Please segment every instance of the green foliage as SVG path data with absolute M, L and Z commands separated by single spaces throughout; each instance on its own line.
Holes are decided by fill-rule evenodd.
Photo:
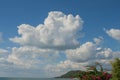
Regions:
M 112 63 L 111 61 L 112 69 L 112 80 L 120 80 L 120 59 L 118 58 L 116 58 Z
M 113 76 L 112 75 L 108 73 L 103 71 L 102 65 L 98 63 L 97 62 L 95 66 L 87 66 L 87 70 L 88 68 L 87 72 L 83 73 L 85 74 L 80 75 L 80 80 L 111 80 L 109 79 Z M 100 68 L 100 71 L 97 70 L 97 66 L 101 67 Z

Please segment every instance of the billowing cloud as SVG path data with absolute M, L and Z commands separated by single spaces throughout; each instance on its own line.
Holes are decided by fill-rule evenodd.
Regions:
M 96 59 L 109 59 L 113 58 L 113 51 L 109 48 L 104 48 L 98 51 L 97 52 L 95 55 Z
M 103 59 L 101 60 L 106 59 L 111 59 L 116 55 L 114 54 L 118 54 L 118 52 L 115 52 L 113 51 L 109 48 L 105 48 L 99 47 L 98 43 L 88 42 L 85 43 L 78 48 L 69 50 L 66 50 L 66 54 L 68 59 L 72 61 L 80 63 L 78 62 L 84 62 L 92 60 L 98 60 Z
M 13 64 L 19 67 L 24 68 L 39 67 L 39 65 L 48 63 L 49 61 L 49 63 L 56 60 L 59 56 L 58 51 L 51 50 L 47 49 L 43 50 L 45 49 L 40 49 L 36 47 L 32 47 L 24 46 L 25 47 L 15 48 L 17 47 L 12 48 L 12 52 L 11 53 L 8 57 L 7 60 L 8 62 Z
M 77 40 L 78 37 L 76 33 L 79 33 L 77 32 L 82 30 L 82 28 L 83 22 L 79 15 L 74 16 L 70 14 L 66 15 L 64 13 L 57 11 L 51 11 L 50 13 L 49 11 L 48 17 L 45 19 L 44 24 L 41 24 L 35 27 L 32 26 L 27 24 L 23 24 L 19 26 L 18 27 L 18 34 L 22 36 L 20 37 L 10 38 L 10 40 L 16 43 L 18 43 L 22 45 L 35 46 L 36 46 L 40 48 L 44 48 L 61 49 L 72 49 L 78 47 L 80 43 Z
M 106 30 L 106 33 L 111 37 L 114 39 L 118 40 L 119 42 L 120 40 L 120 29 L 109 29 L 111 30 Z
M 119 58 L 120 56 L 120 51 L 113 51 L 113 50 L 109 48 L 105 48 L 98 46 L 101 44 L 97 44 L 101 42 L 101 38 L 94 38 L 95 43 L 91 42 L 87 42 L 81 45 L 79 48 L 68 50 L 65 51 L 67 59 L 71 61 L 71 62 L 78 63 L 87 63 L 83 65 L 83 64 L 80 66 L 95 64 L 93 63 L 98 62 L 102 64 L 104 68 L 109 67 L 108 69 L 112 68 L 108 66 L 110 66 L 110 60 L 112 60 L 117 57 Z
M 46 65 L 50 64 L 54 64 L 57 63 L 57 59 L 58 60 L 60 55 L 59 52 L 59 51 L 48 49 L 41 49 L 37 47 L 26 46 L 22 46 L 20 47 L 14 47 L 10 50 L 0 49 L 0 71 L 6 74 L 3 75 L 7 75 L 9 76 L 12 77 L 14 76 L 15 75 L 9 75 L 8 74 L 12 73 L 10 72 L 14 72 L 16 73 L 15 76 L 16 76 L 20 77 L 25 76 L 23 77 L 28 76 L 29 76 L 33 74 L 33 75 L 38 77 L 40 74 L 45 75 L 40 77 L 50 76 L 45 74 L 46 71 L 43 69 L 47 66 Z M 32 72 L 32 74 L 29 74 L 29 72 Z
M 23 76 L 27 74 L 32 75 L 28 73 L 35 73 L 34 76 L 37 72 L 37 76 L 39 76 L 38 74 L 43 74 L 44 76 L 51 77 L 59 76 L 59 75 L 71 70 L 79 70 L 77 69 L 85 70 L 85 66 L 89 65 L 93 65 L 96 61 L 102 64 L 104 68 L 109 69 L 110 69 L 110 62 L 108 61 L 112 60 L 117 57 L 120 57 L 120 51 L 113 51 L 112 49 L 108 48 L 101 47 L 101 42 L 103 42 L 104 38 L 102 37 L 94 38 L 93 42 L 88 41 L 80 45 L 80 41 L 78 41 L 81 34 L 77 35 L 82 29 L 83 22 L 79 15 L 74 16 L 70 14 L 67 15 L 61 12 L 57 11 L 53 11 L 49 12 L 48 16 L 44 21 L 44 23 L 37 26 L 32 26 L 28 24 L 21 24 L 18 28 L 18 34 L 20 35 L 13 38 L 10 38 L 10 40 L 16 43 L 20 44 L 20 46 L 18 47 L 11 47 L 7 50 L 3 49 L 0 49 L 0 71 L 14 71 L 21 70 L 17 72 L 15 72 L 19 75 Z M 113 38 L 117 40 L 120 40 L 120 30 L 118 29 L 109 29 L 111 30 L 106 30 L 106 33 Z M 0 32 L 0 41 L 2 41 L 2 35 Z
M 95 44 L 94 44 L 91 42 L 86 42 L 86 43 L 82 45 L 78 48 L 69 50 L 66 51 L 67 58 L 71 60 L 71 61 L 80 62 L 88 61 L 90 59 L 94 58 L 93 54 L 94 55 L 95 55 L 96 49 L 97 49 Z
M 54 65 L 50 65 L 50 64 L 45 67 L 45 70 L 50 73 L 53 72 L 57 73 L 53 75 L 58 75 L 68 72 L 66 71 L 75 70 L 86 70 L 86 67 L 85 66 L 91 65 L 95 65 L 96 62 L 98 62 L 103 65 L 104 70 L 111 70 L 111 66 L 110 61 L 114 60 L 114 58 L 118 57 L 119 59 L 120 55 L 120 51 L 112 51 L 112 49 L 108 48 L 98 48 L 97 45 L 99 44 L 95 43 L 95 44 L 91 42 L 87 42 L 85 43 L 78 48 L 76 49 L 71 50 L 67 50 L 66 53 L 67 59 L 65 61 L 61 61 L 61 62 Z
M 39 74 L 44 73 L 45 75 L 43 76 L 52 77 L 58 76 L 67 72 L 68 71 L 73 70 L 77 70 L 82 69 L 80 70 L 85 70 L 86 67 L 84 67 L 88 65 L 92 65 L 96 62 L 98 62 L 102 64 L 104 68 L 108 70 L 111 69 L 110 64 L 110 60 L 112 60 L 117 57 L 120 57 L 120 51 L 113 51 L 112 49 L 108 48 L 104 48 L 100 47 L 98 43 L 100 43 L 102 41 L 101 38 L 94 38 L 94 42 L 87 42 L 83 44 L 79 47 L 75 49 L 71 49 L 67 50 L 64 52 L 66 56 L 66 59 L 64 60 L 58 60 L 61 55 L 59 50 L 47 49 L 43 49 L 36 47 L 28 46 L 14 47 L 12 49 L 10 53 L 9 51 L 2 49 L 0 49 L 1 58 L 0 59 L 0 68 L 5 69 L 3 70 L 7 69 L 5 68 L 14 70 L 18 70 L 22 71 L 20 73 L 18 72 L 19 75 L 23 76 L 25 76 L 21 74 L 24 73 L 24 70 L 28 70 L 26 71 L 27 75 L 30 69 L 31 72 L 31 68 L 34 72 L 34 70 L 38 70 L 40 71 Z

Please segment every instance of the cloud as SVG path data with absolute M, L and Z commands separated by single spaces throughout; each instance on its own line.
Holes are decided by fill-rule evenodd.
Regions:
M 57 11 L 51 11 L 50 13 L 49 11 L 48 17 L 45 19 L 44 24 L 41 24 L 35 27 L 32 26 L 27 24 L 23 24 L 19 26 L 18 27 L 18 34 L 22 36 L 20 37 L 18 37 L 10 38 L 10 40 L 16 43 L 18 43 L 22 45 L 35 46 L 39 47 L 40 48 L 59 49 L 57 50 L 61 49 L 59 50 L 66 49 L 73 49 L 79 46 L 79 41 L 77 41 L 78 36 L 77 35 L 78 31 L 81 31 L 82 29 L 83 22 L 79 15 L 76 15 L 75 17 L 71 14 L 65 15 L 64 13 Z
M 74 70 L 86 70 L 86 66 L 95 65 L 96 62 L 100 62 L 98 63 L 102 64 L 102 65 L 105 71 L 106 70 L 111 70 L 111 68 L 110 61 L 114 59 L 112 58 L 110 59 L 106 58 L 102 59 L 104 58 L 98 58 L 100 59 L 93 58 L 95 59 L 90 59 L 87 61 L 86 61 L 82 62 L 84 61 L 76 62 L 69 59 L 67 59 L 64 61 L 62 61 L 58 63 L 53 65 L 49 64 L 45 67 L 45 71 L 49 73 L 49 76 L 50 75 L 54 76 L 52 75 L 58 76 L 63 74 L 69 71 Z M 53 73 L 53 75 L 51 74 L 50 73 Z
M 8 73 L 14 71 L 16 71 L 17 75 L 25 76 L 26 74 L 31 75 L 33 74 L 28 74 L 29 72 L 32 73 L 36 73 L 32 75 L 34 75 L 43 74 L 44 76 L 51 77 L 59 76 L 59 75 L 71 70 L 79 70 L 77 69 L 85 70 L 85 66 L 89 65 L 93 65 L 96 61 L 102 64 L 104 68 L 110 69 L 110 65 L 109 61 L 112 60 L 117 57 L 120 57 L 120 51 L 113 51 L 112 49 L 108 48 L 101 47 L 101 43 L 103 42 L 104 38 L 100 36 L 101 37 L 95 38 L 94 37 L 93 42 L 88 41 L 80 45 L 80 41 L 78 41 L 81 36 L 82 35 L 78 32 L 81 32 L 83 27 L 83 22 L 79 15 L 74 16 L 70 14 L 67 15 L 61 12 L 57 11 L 52 11 L 48 13 L 48 17 L 44 20 L 44 23 L 37 26 L 32 26 L 28 24 L 21 24 L 18 28 L 18 34 L 20 35 L 13 38 L 10 38 L 10 41 L 20 44 L 20 45 L 21 46 L 17 47 L 8 48 L 8 50 L 2 49 L 0 49 L 0 71 L 2 71 Z M 111 30 L 106 30 L 106 33 L 113 38 L 117 40 L 120 40 L 120 34 L 119 36 L 120 30 L 118 29 L 109 29 Z M 0 32 L 0 42 L 2 39 L 2 35 Z
M 109 29 L 111 30 L 106 30 L 106 33 L 111 37 L 114 39 L 118 40 L 119 42 L 120 40 L 120 29 Z
M 95 54 L 96 59 L 109 59 L 113 58 L 113 51 L 109 48 L 104 48 L 99 51 L 97 51 L 96 56 Z
M 22 46 L 20 47 L 14 47 L 10 50 L 9 51 L 4 49 L 0 49 L 0 69 L 1 73 L 0 74 L 3 75 L 3 74 L 8 76 L 13 77 L 17 76 L 20 77 L 25 76 L 23 77 L 28 76 L 29 78 L 31 74 L 31 77 L 33 73 L 33 76 L 39 77 L 39 75 L 45 75 L 43 76 L 40 77 L 50 76 L 46 74 L 45 74 L 45 70 L 43 69 L 47 66 L 46 65 L 50 64 L 54 64 L 57 63 L 60 56 L 59 51 L 55 50 L 47 49 L 41 49 L 37 47 L 26 46 Z M 8 75 L 12 73 L 11 72 L 13 72 L 16 74 L 12 75 Z
M 0 54 L 8 53 L 8 51 L 4 49 L 0 49 Z
M 100 38 L 94 38 L 94 42 L 87 42 L 83 44 L 79 47 L 75 49 L 70 49 L 62 52 L 65 53 L 66 58 L 64 61 L 63 59 L 58 61 L 58 60 L 61 55 L 59 50 L 47 49 L 42 49 L 38 47 L 30 46 L 13 47 L 11 51 L 6 50 L 2 49 L 0 49 L 1 58 L 0 59 L 0 68 L 4 69 L 1 71 L 5 72 L 6 69 L 13 71 L 21 70 L 19 71 L 21 72 L 14 72 L 17 73 L 19 75 L 23 76 L 26 74 L 27 76 L 29 72 L 32 72 L 33 69 L 34 74 L 40 74 L 44 73 L 45 75 L 43 76 L 52 77 L 53 77 L 61 75 L 67 72 L 68 71 L 73 70 L 77 70 L 82 69 L 80 70 L 85 70 L 85 66 L 89 65 L 93 65 L 96 62 L 98 62 L 102 64 L 104 68 L 108 70 L 111 69 L 110 64 L 110 60 L 112 60 L 117 57 L 120 57 L 120 51 L 112 51 L 112 49 L 108 48 L 103 48 L 99 46 L 101 41 L 103 40 L 99 37 Z M 23 71 L 27 70 L 26 71 L 26 72 Z M 36 72 L 39 71 L 41 72 Z M 31 75 L 33 74 L 29 74 Z
M 96 62 L 98 62 L 103 65 L 104 70 L 111 70 L 111 66 L 110 61 L 115 60 L 113 59 L 117 57 L 115 56 L 120 57 L 120 51 L 115 52 L 113 51 L 109 48 L 104 48 L 104 49 L 95 53 L 93 56 L 93 54 L 89 55 L 93 57 L 89 58 L 90 59 L 83 62 L 83 58 L 87 58 L 83 56 L 82 60 L 80 56 L 84 55 L 83 54 L 79 55 L 79 63 L 78 60 L 74 60 L 72 58 L 72 60 L 69 58 L 68 57 L 65 61 L 61 61 L 58 63 L 53 65 L 49 64 L 45 67 L 45 71 L 48 73 L 45 73 L 53 77 L 53 75 L 56 76 L 62 75 L 63 74 L 67 72 L 67 71 L 74 70 L 86 70 L 86 67 L 85 66 L 91 65 L 95 65 Z M 76 58 L 78 58 L 77 55 Z M 93 59 L 91 58 L 94 57 Z M 75 59 L 75 57 L 73 58 Z M 51 74 L 52 73 L 54 74 Z
M 55 61 L 59 56 L 59 55 L 58 51 L 46 49 L 42 49 L 35 47 L 26 46 L 17 48 L 16 47 L 12 48 L 12 51 L 10 55 L 8 56 L 7 61 L 12 64 L 16 66 L 17 67 L 29 69 L 30 68 L 35 68 L 40 66 L 38 65 L 50 63 L 53 61 L 55 62 Z
M 8 51 L 4 49 L 0 49 L 0 61 L 2 61 L 8 57 L 9 51 Z
M 85 70 L 85 66 L 89 65 L 93 65 L 96 62 L 98 62 L 102 64 L 104 68 L 108 70 L 111 69 L 110 64 L 110 60 L 113 60 L 116 56 L 119 57 L 120 53 L 120 51 L 116 51 L 116 52 L 109 48 L 105 48 L 99 47 L 100 43 L 104 39 L 98 38 L 94 38 L 94 42 L 87 42 L 83 44 L 79 47 L 75 49 L 67 50 L 65 51 L 66 57 L 66 59 L 64 60 L 59 60 L 59 62 L 55 62 L 58 58 L 60 55 L 60 51 L 58 50 L 45 49 L 41 49 L 37 47 L 25 46 L 18 48 L 14 47 L 12 50 L 12 54 L 9 55 L 7 60 L 9 61 L 7 62 L 14 64 L 15 66 L 16 67 L 24 69 L 37 69 L 39 68 L 43 70 L 44 74 L 46 74 L 45 76 L 49 77 L 53 77 L 58 76 L 67 72 L 68 71 L 73 70 L 77 70 L 82 69 L 80 70 Z
M 85 70 L 84 66 L 83 65 L 87 64 L 85 63 L 79 63 L 73 62 L 69 60 L 64 60 L 66 61 L 62 61 L 58 63 L 53 65 L 49 64 L 45 67 L 45 71 L 47 75 L 48 73 L 48 75 L 53 77 L 62 75 L 67 72 L 71 70 L 81 70 L 79 69 L 84 70 Z M 52 73 L 54 74 L 51 74 Z
M 92 61 L 95 60 L 111 59 L 116 55 L 114 54 L 118 54 L 118 52 L 114 52 L 109 48 L 105 48 L 99 47 L 100 43 L 98 46 L 98 43 L 88 42 L 87 42 L 83 44 L 78 48 L 69 50 L 66 50 L 66 54 L 68 59 L 72 61 L 80 63 L 78 62 L 84 62 L 92 60 Z M 98 39 L 100 38 L 93 38 L 97 40 L 94 41 L 98 40 L 99 41 Z
M 113 52 L 113 58 L 120 58 L 120 51 L 115 51 L 117 52 Z
M 96 62 L 98 62 L 102 64 L 104 68 L 106 68 L 110 69 L 112 68 L 108 66 L 112 66 L 110 64 L 110 60 L 112 60 L 117 57 L 120 57 L 120 51 L 113 51 L 112 49 L 108 48 L 100 47 L 100 44 L 97 43 L 100 42 L 101 38 L 94 38 L 95 43 L 91 42 L 87 42 L 81 45 L 79 48 L 68 50 L 65 51 L 67 59 L 67 60 L 71 60 L 69 61 L 76 63 L 80 63 L 82 67 L 83 66 L 88 65 L 92 65 Z M 84 65 L 82 64 L 83 62 L 84 64 Z
M 8 59 L 9 51 L 4 49 L 0 49 L 0 68 L 4 69 L 9 65 L 7 61 L 6 62 L 7 57 Z
M 90 59 L 94 58 L 93 54 L 94 55 L 95 55 L 96 49 L 97 49 L 95 44 L 94 44 L 91 42 L 86 42 L 86 43 L 82 45 L 78 48 L 69 50 L 66 50 L 66 52 L 67 58 L 71 60 L 71 61 L 78 62 L 84 62 L 89 60 Z
M 59 62 L 56 60 L 59 58 L 60 54 L 59 55 L 60 51 L 59 50 L 45 49 L 41 49 L 37 47 L 26 46 L 22 46 L 18 48 L 16 47 L 12 48 L 11 55 L 10 53 L 6 59 L 7 62 L 3 61 L 4 65 L 3 65 L 5 68 L 5 64 L 8 67 L 8 65 L 12 68 L 17 68 L 21 70 L 27 69 L 28 70 L 33 69 L 37 70 L 38 69 L 42 70 L 42 72 L 42 73 L 47 74 L 43 76 L 52 77 L 58 76 L 67 72 L 68 71 L 73 70 L 77 70 L 82 69 L 80 70 L 85 70 L 85 66 L 89 65 L 93 65 L 96 62 L 98 62 L 102 64 L 104 68 L 108 70 L 111 69 L 110 64 L 110 60 L 112 60 L 117 57 L 120 57 L 120 51 L 111 51 L 113 50 L 109 48 L 105 48 L 99 47 L 99 45 L 95 42 L 96 43 L 90 42 L 86 42 L 79 47 L 75 49 L 67 50 L 65 51 L 66 57 L 66 59 L 64 60 L 59 60 Z M 100 38 L 94 38 L 98 40 Z M 7 52 L 8 51 L 4 51 L 3 49 L 3 52 Z M 40 75 L 41 73 L 41 72 L 39 73 Z M 2 50 L 0 51 L 2 52 Z M 8 63 L 6 64 L 4 63 Z
M 94 38 L 94 42 L 99 45 L 104 39 L 101 35 L 99 38 Z

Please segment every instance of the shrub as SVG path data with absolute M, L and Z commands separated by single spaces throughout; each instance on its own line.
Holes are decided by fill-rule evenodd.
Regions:
M 80 80 L 111 80 L 109 79 L 113 76 L 112 75 L 108 73 L 103 71 L 102 65 L 98 63 L 96 63 L 96 66 L 87 66 L 88 68 L 87 67 L 88 70 L 84 73 L 81 75 L 80 76 Z M 99 66 L 101 68 L 99 72 L 96 67 Z

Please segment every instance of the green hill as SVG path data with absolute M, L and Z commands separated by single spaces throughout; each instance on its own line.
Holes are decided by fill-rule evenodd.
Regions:
M 78 70 L 74 70 L 76 71 L 70 71 L 64 74 L 59 77 L 55 77 L 58 78 L 79 78 L 80 74 L 84 72 L 85 71 Z

